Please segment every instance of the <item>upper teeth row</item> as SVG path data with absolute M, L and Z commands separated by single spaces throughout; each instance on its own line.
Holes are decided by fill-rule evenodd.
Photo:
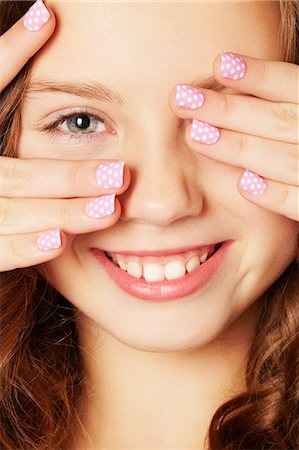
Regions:
M 180 260 L 174 260 L 164 265 L 156 263 L 146 263 L 143 265 L 135 261 L 130 261 L 127 263 L 121 260 L 122 259 L 117 259 L 109 253 L 107 254 L 118 264 L 120 268 L 136 278 L 140 278 L 143 276 L 146 281 L 150 282 L 154 282 L 163 281 L 164 279 L 171 280 L 180 278 L 184 276 L 186 272 L 190 272 L 200 265 L 201 263 L 205 262 L 208 256 L 208 253 L 206 253 L 200 257 L 196 256 L 191 257 L 186 264 Z

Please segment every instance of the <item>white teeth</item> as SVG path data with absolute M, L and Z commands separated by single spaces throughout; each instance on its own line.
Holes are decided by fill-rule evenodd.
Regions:
M 186 267 L 184 263 L 179 260 L 175 260 L 168 263 L 164 266 L 164 271 L 166 279 L 171 280 L 180 278 L 184 276 L 186 271 Z
M 212 255 L 215 250 L 206 252 L 200 257 L 197 255 L 192 256 L 185 264 L 183 260 L 177 259 L 173 260 L 164 265 L 157 263 L 146 263 L 143 265 L 134 260 L 125 260 L 121 254 L 111 254 L 110 252 L 106 252 L 109 257 L 123 270 L 129 272 L 127 273 L 136 278 L 140 278 L 143 276 L 146 281 L 151 282 L 157 282 L 165 280 L 173 280 L 181 278 L 196 269 L 199 265 L 203 263 Z
M 141 266 L 138 262 L 130 261 L 127 266 L 127 272 L 131 275 L 136 278 L 141 278 L 142 274 L 142 264 Z
M 148 263 L 143 266 L 143 276 L 146 281 L 153 282 L 163 281 L 165 278 L 164 266 L 159 264 L 153 263 Z
M 190 272 L 200 265 L 200 258 L 198 256 L 194 256 L 187 262 L 186 266 L 187 272 Z
M 127 270 L 127 263 L 121 260 L 120 261 L 119 259 L 118 264 L 122 270 Z
M 206 253 L 200 257 L 200 263 L 202 263 L 206 261 L 208 256 L 208 253 Z

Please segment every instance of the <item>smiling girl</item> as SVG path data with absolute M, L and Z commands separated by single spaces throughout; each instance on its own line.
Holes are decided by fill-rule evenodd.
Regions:
M 195 449 L 200 450 L 299 449 L 299 334 L 297 250 L 298 246 L 298 3 L 294 1 L 182 2 L 79 2 L 1 1 L 1 94 L 0 117 L 1 155 L 1 254 L 0 443 L 2 449 Z

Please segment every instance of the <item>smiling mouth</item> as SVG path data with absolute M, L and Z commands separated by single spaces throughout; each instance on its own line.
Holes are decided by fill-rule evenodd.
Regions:
M 205 263 L 220 249 L 223 242 L 219 243 L 200 247 L 191 251 L 169 255 L 153 256 L 149 254 L 145 256 L 139 256 L 132 254 L 128 254 L 104 251 L 106 256 L 114 265 L 135 278 L 144 280 L 147 282 L 160 282 L 166 280 L 174 280 L 185 277 L 186 275 Z

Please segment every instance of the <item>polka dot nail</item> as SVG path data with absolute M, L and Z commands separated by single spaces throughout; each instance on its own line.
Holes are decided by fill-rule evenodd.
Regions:
M 205 98 L 203 92 L 189 86 L 182 84 L 178 83 L 176 86 L 176 100 L 177 106 L 181 107 L 185 109 L 197 109 L 201 107 L 204 103 Z
M 86 214 L 90 217 L 93 218 L 100 218 L 113 214 L 115 210 L 115 194 L 110 194 L 112 195 L 105 195 L 94 199 L 86 204 L 85 209 Z
M 219 129 L 213 126 L 203 122 L 196 119 L 193 119 L 192 123 L 191 132 L 191 138 L 196 141 L 199 142 L 206 144 L 213 144 L 217 142 L 220 136 L 220 132 Z
M 102 164 L 97 168 L 96 173 L 96 180 L 99 186 L 106 189 L 119 188 L 123 185 L 123 178 L 124 168 L 125 162 L 121 160 L 119 161 L 109 162 Z
M 37 245 L 41 250 L 48 251 L 56 249 L 61 247 L 61 240 L 60 229 L 58 228 L 54 230 L 49 230 L 39 234 L 37 240 Z
M 50 14 L 43 2 L 42 0 L 37 0 L 31 7 L 25 15 L 24 18 L 23 22 L 25 27 L 30 31 L 37 31 L 41 29 L 49 19 L 50 18 Z
M 220 73 L 223 77 L 233 80 L 237 80 L 241 79 L 245 76 L 247 68 L 246 67 L 246 63 L 242 57 L 234 55 L 233 53 L 222 52 L 220 58 L 221 58 Z
M 263 178 L 251 171 L 247 169 L 244 172 L 242 177 L 240 181 L 240 187 L 244 190 L 254 195 L 261 195 L 266 190 L 267 186 L 267 185 Z

